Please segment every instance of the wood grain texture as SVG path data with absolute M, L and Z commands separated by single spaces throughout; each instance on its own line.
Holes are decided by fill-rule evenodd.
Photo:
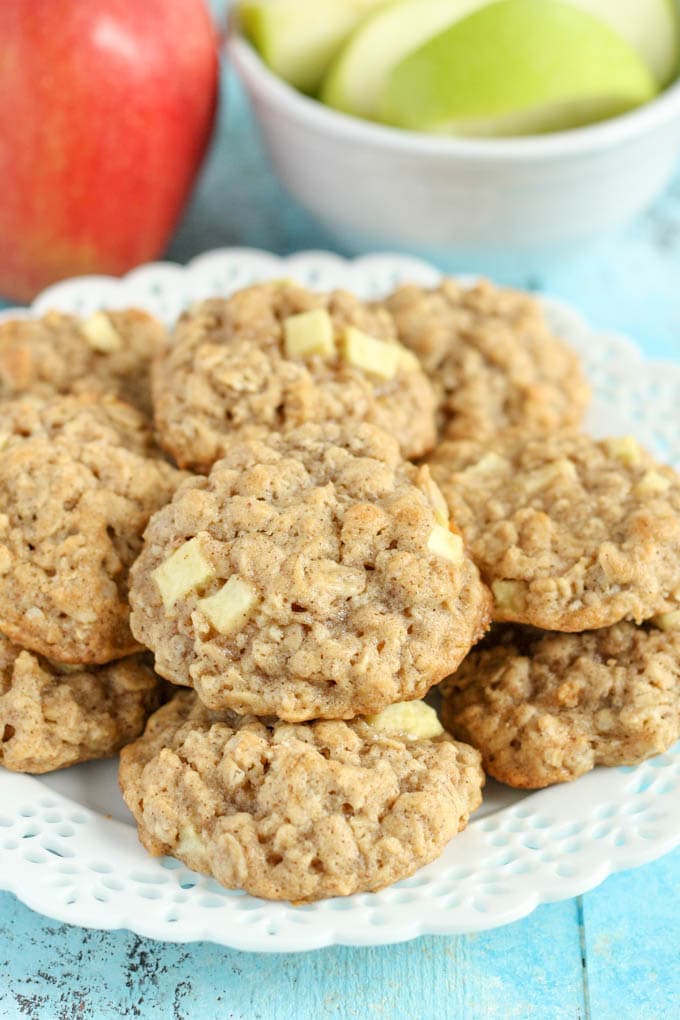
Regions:
M 587 967 L 587 980 L 590 1015 L 593 1019 L 612 1018 L 643 1020 L 669 1020 L 680 1016 L 680 849 L 659 861 L 615 877 L 583 898 L 583 926 Z
M 309 1020 L 404 1017 L 413 1020 L 480 1017 L 492 1019 L 523 1018 L 547 1005 L 554 1020 L 586 1018 L 576 900 L 543 907 L 525 921 L 493 933 L 459 938 L 424 938 L 402 946 L 370 949 L 332 949 L 306 954 L 261 955 L 231 951 L 205 944 L 177 946 L 148 942 L 128 933 L 85 932 L 37 918 L 7 894 L 0 895 L 2 954 L 10 962 L 0 965 L 0 1017 L 28 1016 L 33 1020 L 56 1017 L 107 1020 L 123 1016 L 166 1017 L 178 1020 L 224 1016 L 240 1020 Z
M 400 946 L 370 949 L 332 949 L 303 954 L 263 955 L 237 952 L 206 944 L 180 946 L 151 942 L 125 932 L 103 933 L 72 928 L 40 918 L 7 894 L 0 894 L 0 1016 L 4 1018 L 110 1020 L 123 1016 L 183 1019 L 223 1017 L 233 1020 L 402 1020 L 503 1020 L 531 1018 L 562 1020 L 660 1020 L 680 1016 L 680 927 L 676 921 L 680 896 L 680 849 L 659 862 L 615 877 L 581 899 L 543 906 L 525 920 L 490 933 L 456 938 L 424 938 Z
M 544 906 L 522 922 L 482 935 L 450 939 L 430 937 L 400 946 L 368 950 L 334 949 L 303 955 L 264 956 L 234 952 L 206 944 L 178 946 L 153 943 L 124 932 L 105 933 L 69 928 L 36 916 L 7 894 L 0 894 L 0 1019 L 5 1020 L 107 1020 L 123 1016 L 189 1020 L 218 1017 L 236 1020 L 372 1020 L 510 1020 L 664 1020 L 680 1016 L 680 850 L 659 862 L 614 878 L 580 900 Z M 577 261 L 552 265 L 539 277 L 512 281 L 572 300 L 595 324 L 629 332 L 651 356 L 680 357 L 680 174 L 668 194 L 633 225 L 583 251 Z M 304 247 L 332 247 L 331 239 L 285 196 L 269 171 L 240 92 L 229 79 L 216 141 L 190 210 L 168 254 L 181 261 L 209 247 L 234 243 L 261 246 L 283 254 Z

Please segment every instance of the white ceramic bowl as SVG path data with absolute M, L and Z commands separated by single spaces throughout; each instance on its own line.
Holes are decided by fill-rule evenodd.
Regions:
M 344 115 L 302 95 L 271 73 L 248 43 L 232 31 L 226 48 L 249 94 L 272 162 L 286 188 L 330 229 L 348 250 L 403 249 L 447 261 L 461 261 L 468 269 L 487 268 L 490 254 L 527 266 L 551 250 L 577 245 L 620 224 L 644 208 L 669 181 L 680 149 L 680 82 L 676 82 L 655 100 L 626 115 L 592 126 L 555 134 L 514 139 L 476 140 L 437 137 L 389 128 Z

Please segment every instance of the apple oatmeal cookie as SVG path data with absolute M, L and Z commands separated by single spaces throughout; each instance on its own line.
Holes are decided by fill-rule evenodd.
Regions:
M 487 773 L 514 787 L 535 788 L 573 780 L 598 765 L 632 765 L 669 748 L 680 736 L 680 613 L 675 613 L 676 625 L 670 628 L 663 616 L 658 619 L 661 626 L 620 623 L 598 630 L 576 634 L 545 632 L 505 624 L 493 629 L 481 647 L 473 650 L 455 674 L 440 685 L 443 696 L 442 719 L 451 733 L 480 749 Z
M 227 299 L 211 299 L 193 306 L 181 317 L 162 357 L 155 362 L 153 380 L 155 417 L 160 443 L 181 466 L 204 472 L 225 453 L 232 442 L 311 422 L 335 421 L 368 422 L 381 426 L 397 438 L 405 456 L 419 456 L 431 449 L 435 442 L 434 393 L 416 358 L 398 343 L 392 319 L 384 309 L 371 310 L 354 296 L 342 291 L 320 295 L 283 280 L 250 286 Z
M 165 332 L 160 322 L 146 312 L 138 309 L 98 312 L 83 318 L 53 310 L 38 319 L 15 319 L 0 324 L 0 398 L 12 398 L 27 393 L 45 396 L 82 392 L 115 393 L 149 415 L 151 408 L 149 375 L 151 360 L 163 344 Z
M 448 278 L 431 290 L 413 285 L 403 285 L 383 302 L 394 318 L 401 342 L 418 356 L 434 388 L 438 403 L 438 428 L 443 437 L 479 439 L 501 433 L 506 429 L 517 425 L 526 430 L 549 431 L 580 424 L 590 396 L 576 353 L 551 333 L 539 302 L 529 294 L 495 286 L 485 280 L 468 287 Z
M 121 446 L 140 456 L 161 455 L 155 444 L 149 419 L 140 411 L 111 394 L 96 394 L 84 393 L 77 395 L 60 395 L 45 397 L 28 394 L 16 399 L 0 401 L 0 450 L 6 450 L 10 446 L 29 438 L 38 438 L 75 443 L 99 441 Z
M 167 502 L 184 475 L 163 460 L 140 456 L 120 446 L 100 441 L 80 442 L 37 437 L 10 444 L 0 455 L 0 630 L 19 645 L 58 661 L 70 663 L 105 663 L 137 650 L 138 646 L 129 630 L 128 569 L 140 550 L 143 531 L 151 513 Z
M 396 440 L 372 425 L 308 424 L 285 434 L 234 443 L 206 478 L 200 476 L 181 486 L 172 502 L 153 516 L 145 534 L 144 548 L 131 573 L 131 626 L 136 639 L 154 651 L 157 672 L 173 682 L 193 686 L 207 706 L 298 721 L 314 718 L 345 718 L 382 709 L 391 702 L 417 698 L 454 669 L 485 629 L 489 618 L 489 596 L 458 535 L 450 531 L 445 504 L 427 469 L 403 462 Z
M 599 440 L 570 431 L 537 437 L 516 430 L 488 443 L 462 440 L 445 442 L 436 449 L 429 465 L 473 557 L 494 595 L 494 619 L 528 624 L 548 630 L 577 631 L 608 626 L 625 618 L 640 622 L 680 603 L 680 476 L 671 468 L 659 464 L 631 437 Z
M 196 871 L 211 874 L 225 887 L 243 889 L 255 896 L 301 902 L 379 889 L 409 875 L 438 856 L 450 839 L 467 824 L 469 814 L 479 805 L 484 778 L 477 751 L 442 734 L 439 726 L 430 736 L 376 728 L 365 720 L 292 723 L 208 710 L 191 691 L 183 691 L 150 718 L 145 734 L 121 752 L 119 777 L 123 795 L 138 824 L 141 842 L 153 855 L 171 854 Z
M 14 645 L 0 634 L 0 765 L 13 771 L 40 774 L 95 759 L 109 757 L 142 733 L 148 715 L 159 706 L 159 681 L 142 656 L 136 655 L 102 667 L 60 665 Z

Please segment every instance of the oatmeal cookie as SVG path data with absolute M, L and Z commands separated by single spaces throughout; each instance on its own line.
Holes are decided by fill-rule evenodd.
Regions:
M 181 692 L 150 719 L 144 736 L 122 751 L 119 776 L 124 797 L 138 824 L 141 841 L 153 855 L 172 854 L 197 871 L 211 874 L 223 885 L 269 899 L 304 901 L 379 889 L 405 877 L 437 857 L 451 838 L 467 824 L 469 814 L 480 804 L 483 778 L 477 751 L 447 738 L 416 739 L 379 732 L 362 719 L 294 724 L 207 710 L 192 691 Z
M 144 548 L 131 573 L 131 627 L 137 639 L 154 651 L 157 672 L 175 683 L 192 685 L 208 707 L 300 721 L 315 718 L 344 718 L 379 711 L 391 702 L 417 698 L 454 669 L 487 626 L 490 599 L 458 535 L 450 532 L 444 502 L 426 469 L 402 461 L 397 442 L 375 426 L 325 423 L 234 444 L 207 478 L 199 477 L 181 487 L 172 503 L 153 516 L 146 531 Z
M 80 443 L 100 441 L 122 446 L 139 455 L 161 455 L 155 446 L 149 420 L 140 411 L 111 394 L 58 395 L 51 397 L 42 397 L 30 394 L 13 400 L 0 401 L 0 449 L 5 450 L 11 445 L 26 438 L 42 438 Z
M 128 568 L 140 550 L 142 533 L 151 513 L 167 502 L 184 475 L 164 461 L 141 457 L 122 447 L 102 442 L 55 442 L 39 437 L 12 444 L 0 454 L 0 628 L 13 642 L 58 661 L 81 664 L 108 662 L 139 648 L 129 631 Z
M 142 656 L 133 656 L 102 667 L 61 666 L 14 645 L 0 634 L 0 765 L 15 772 L 44 773 L 86 761 L 110 756 L 142 733 L 147 716 L 159 705 L 159 684 L 153 672 L 144 662 Z
M 412 285 L 402 286 L 383 302 L 394 318 L 400 340 L 418 356 L 435 390 L 438 402 L 438 427 L 441 435 L 453 438 L 480 438 L 497 435 L 509 427 L 520 426 L 526 430 L 551 430 L 580 423 L 590 395 L 576 354 L 550 332 L 539 302 L 528 294 L 494 286 L 485 280 L 468 288 L 449 278 L 438 287 L 430 290 Z
M 626 621 L 600 630 L 578 634 L 542 632 L 515 626 L 495 627 L 487 641 L 468 656 L 457 672 L 440 686 L 444 697 L 441 715 L 446 726 L 456 737 L 470 742 L 481 751 L 486 771 L 497 779 L 514 787 L 537 788 L 574 779 L 599 765 L 631 765 L 662 752 L 680 738 L 680 630 L 665 631 L 652 625 L 637 626 Z
M 99 312 L 84 318 L 52 311 L 38 319 L 17 319 L 0 324 L 0 398 L 13 398 L 28 392 L 43 396 L 82 392 L 112 392 L 149 414 L 151 409 L 149 376 L 151 359 L 164 343 L 165 333 L 162 325 L 148 313 L 137 309 Z
M 547 630 L 574 631 L 604 627 L 626 618 L 640 622 L 680 601 L 680 477 L 670 468 L 659 464 L 630 437 L 598 441 L 571 431 L 538 438 L 514 431 L 489 444 L 461 440 L 442 443 L 431 460 L 431 470 L 448 503 L 454 523 L 460 529 L 485 580 L 491 585 L 495 600 L 494 619 L 530 624 Z
M 182 466 L 206 473 L 232 442 L 311 422 L 336 421 L 369 422 L 383 427 L 398 439 L 405 456 L 421 456 L 433 447 L 435 439 L 435 395 L 416 358 L 398 343 L 391 318 L 384 309 L 372 310 L 349 293 L 314 294 L 292 283 L 272 282 L 247 288 L 227 300 L 211 299 L 194 306 L 181 317 L 165 354 L 155 363 L 153 382 L 155 417 L 160 443 Z

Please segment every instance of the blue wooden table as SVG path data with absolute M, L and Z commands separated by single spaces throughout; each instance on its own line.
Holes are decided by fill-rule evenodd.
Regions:
M 70 928 L 36 916 L 8 894 L 0 894 L 0 1017 L 39 1020 L 107 1020 L 123 1016 L 180 1020 L 221 1017 L 236 1020 L 312 1020 L 366 1018 L 381 1020 L 486 1020 L 534 1017 L 543 1020 L 669 1020 L 680 1016 L 680 850 L 656 863 L 609 879 L 602 887 L 576 900 L 541 907 L 528 919 L 492 933 L 456 938 L 424 938 L 402 946 L 374 949 L 331 949 L 303 955 L 262 956 L 231 951 L 208 944 L 181 946 L 152 943 L 125 932 L 107 933 Z M 523 284 L 570 299 L 596 324 L 628 331 L 653 356 L 680 357 L 680 174 L 670 191 L 640 221 L 582 253 L 575 263 L 555 265 Z M 282 193 L 269 171 L 238 87 L 229 79 L 216 142 L 188 214 L 168 253 L 180 262 L 209 247 L 232 244 L 260 246 L 282 253 L 308 247 L 332 247 L 332 241 Z

